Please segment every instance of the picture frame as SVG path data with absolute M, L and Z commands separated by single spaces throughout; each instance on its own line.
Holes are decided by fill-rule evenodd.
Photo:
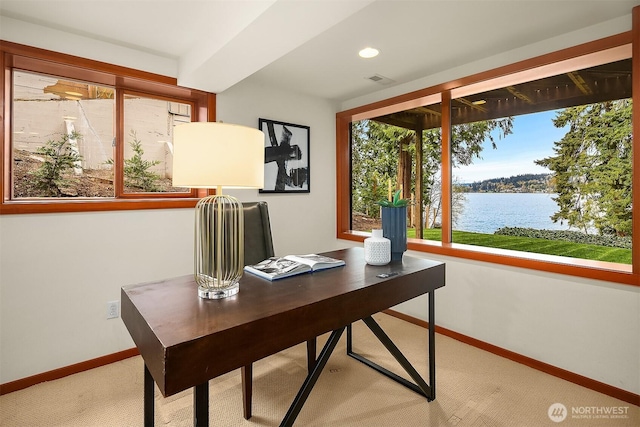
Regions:
M 260 193 L 310 193 L 310 127 L 279 121 L 259 118 L 259 128 L 265 135 L 264 188 L 259 190 Z

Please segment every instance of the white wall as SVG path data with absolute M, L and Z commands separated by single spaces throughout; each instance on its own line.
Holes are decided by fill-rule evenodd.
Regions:
M 1 215 L 0 223 L 0 384 L 134 347 L 121 319 L 106 320 L 107 301 L 119 301 L 121 286 L 190 273 L 192 269 L 193 214 L 191 210 L 144 210 L 136 211 L 23 215 Z
M 0 15 L 0 39 L 26 45 L 68 54 L 131 68 L 173 77 L 177 76 L 178 64 L 175 60 L 141 51 L 83 37 L 76 34 L 72 34 Z
M 249 126 L 257 128 L 259 118 L 268 119 L 306 126 L 310 126 L 310 193 L 283 194 L 279 193 L 269 193 L 259 194 L 255 191 L 242 191 L 230 192 L 242 201 L 263 200 L 268 202 L 276 254 L 304 253 L 330 250 L 339 247 L 339 243 L 336 239 L 335 154 L 335 106 L 328 101 L 269 88 L 254 82 L 249 78 L 217 96 L 217 117 L 219 121 Z

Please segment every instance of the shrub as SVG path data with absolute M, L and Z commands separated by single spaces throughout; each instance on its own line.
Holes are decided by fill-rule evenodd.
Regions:
M 82 158 L 69 144 L 69 140 L 81 139 L 81 134 L 75 131 L 70 134 L 63 134 L 60 139 L 56 141 L 52 140 L 47 141 L 43 146 L 38 148 L 35 152 L 44 158 L 42 165 L 31 174 L 34 176 L 33 187 L 41 192 L 41 196 L 52 197 L 60 197 L 65 195 L 63 188 L 72 186 L 75 181 L 70 172 Z
M 130 158 L 124 160 L 124 180 L 125 186 L 139 188 L 146 192 L 154 192 L 161 191 L 158 182 L 162 177 L 148 169 L 160 163 L 158 160 L 150 161 L 143 159 L 144 151 L 135 131 L 132 130 L 130 134 L 133 139 L 130 143 L 130 145 L 135 154 Z M 115 164 L 113 159 L 109 159 L 105 163 L 111 165 Z
M 571 242 L 627 249 L 631 249 L 631 236 L 621 237 L 613 235 L 593 235 L 580 232 L 564 230 L 541 230 L 529 228 L 511 227 L 502 227 L 493 233 L 499 235 L 523 237 L 536 238 Z

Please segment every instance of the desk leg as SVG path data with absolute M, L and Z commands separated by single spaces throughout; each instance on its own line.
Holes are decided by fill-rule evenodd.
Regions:
M 435 400 L 436 396 L 436 376 L 435 353 L 435 290 L 433 290 L 428 292 L 428 320 L 429 324 L 428 331 L 428 342 L 429 350 L 428 348 L 429 360 L 429 376 L 430 392 L 427 397 L 431 401 Z
M 242 389 L 243 395 L 243 414 L 245 419 L 248 420 L 251 418 L 252 414 L 252 364 L 248 364 L 241 368 Z
M 145 363 L 144 370 L 144 427 L 154 427 L 154 381 Z
M 308 340 L 307 343 L 307 349 L 308 369 L 308 373 L 310 374 L 315 366 L 316 362 L 316 356 L 317 352 L 316 347 L 316 338 L 311 339 L 313 340 Z
M 209 427 L 209 387 L 208 382 L 203 383 L 194 387 L 194 402 L 193 406 L 194 422 L 194 427 Z
M 291 427 L 295 421 L 304 404 L 328 360 L 339 340 L 345 328 L 343 328 L 333 331 L 323 348 L 318 358 L 312 371 L 308 375 L 283 420 L 280 425 L 280 427 Z

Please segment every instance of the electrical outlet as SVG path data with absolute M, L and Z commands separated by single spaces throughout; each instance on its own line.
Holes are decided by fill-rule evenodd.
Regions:
M 119 316 L 119 301 L 112 301 L 107 303 L 107 319 L 118 318 Z

